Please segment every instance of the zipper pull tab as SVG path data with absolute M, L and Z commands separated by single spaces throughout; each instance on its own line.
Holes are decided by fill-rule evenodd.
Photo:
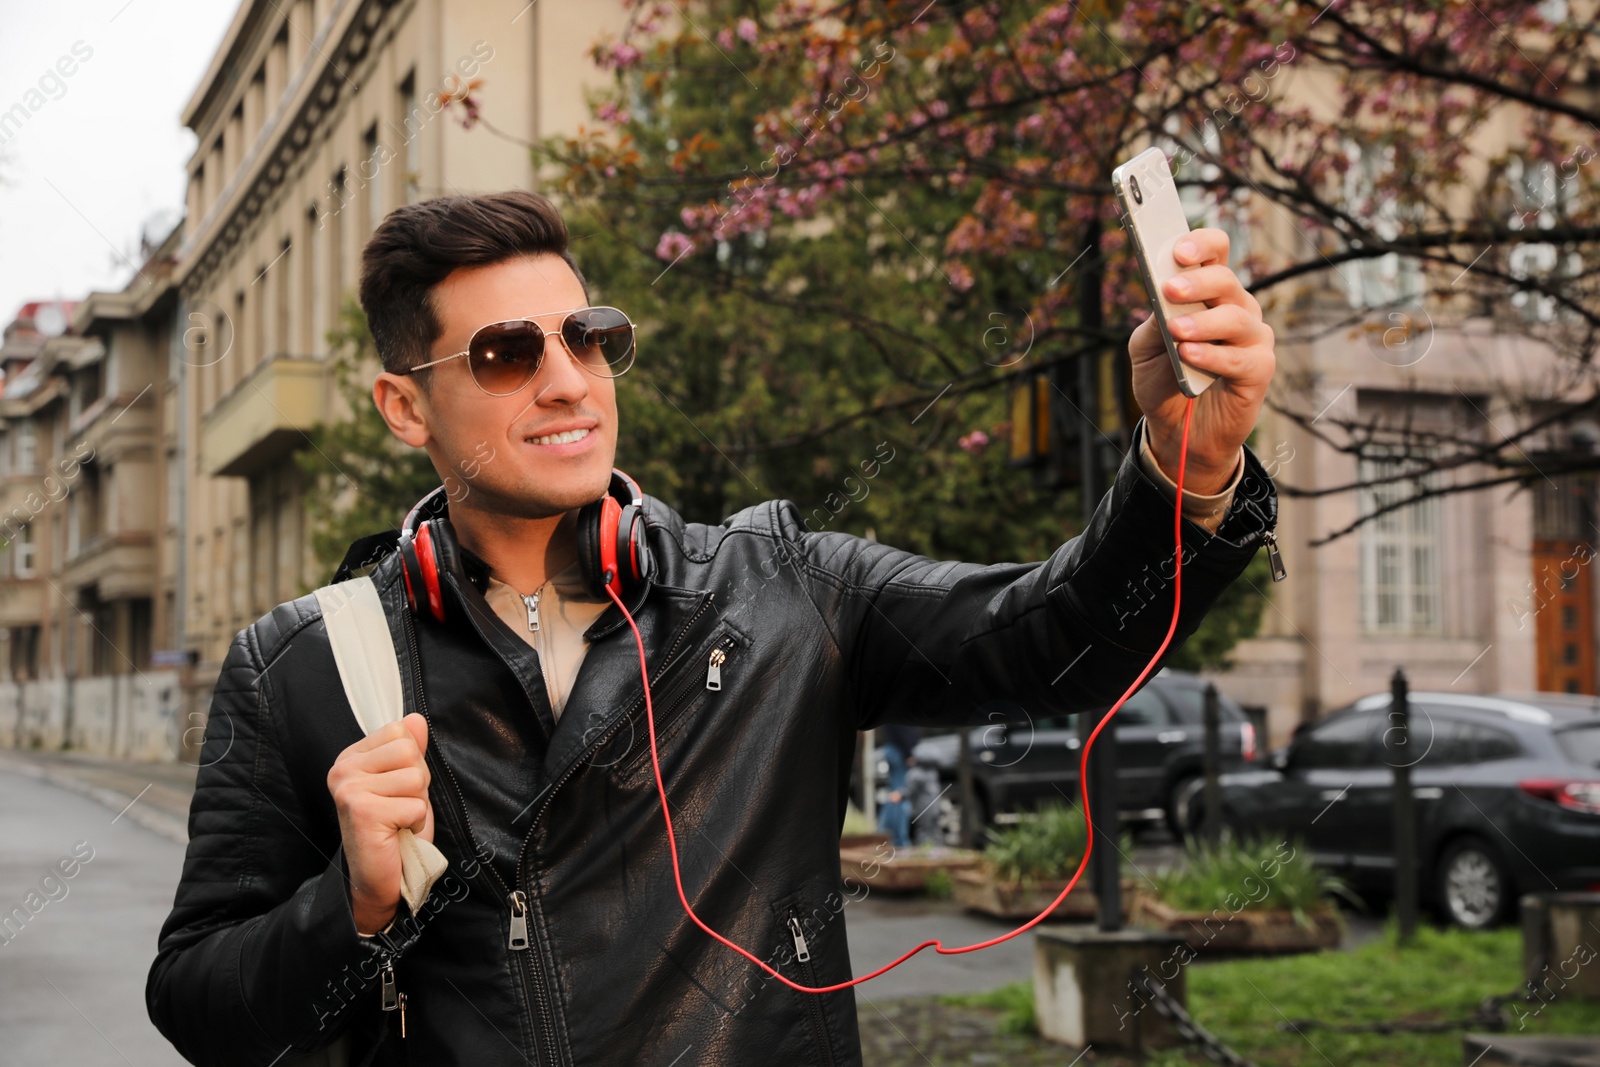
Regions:
M 399 1004 L 396 988 L 396 982 L 392 959 L 385 961 L 381 975 L 381 1005 L 384 1012 L 396 1010 Z
M 721 689 L 721 665 L 726 658 L 726 652 L 718 647 L 710 652 L 705 686 L 707 690 L 717 691 Z
M 1269 564 L 1273 582 L 1279 582 L 1285 579 L 1287 574 L 1278 545 L 1274 529 L 1269 529 L 1263 535 L 1262 540 L 1266 544 Z
M 800 923 L 797 917 L 791 916 L 788 921 L 794 939 L 796 950 L 796 957 L 799 962 L 807 962 L 810 958 L 809 950 L 802 931 Z
M 398 997 L 399 1014 L 400 1022 L 400 1035 L 403 1040 L 406 1036 L 406 1017 L 405 1013 L 407 998 L 407 994 L 401 992 Z
M 538 609 L 539 593 L 522 596 L 527 612 L 527 626 L 530 631 L 537 632 L 540 627 Z
M 525 950 L 529 947 L 527 925 L 527 909 L 525 895 L 522 890 L 514 890 L 509 895 L 511 914 L 509 948 L 513 950 Z

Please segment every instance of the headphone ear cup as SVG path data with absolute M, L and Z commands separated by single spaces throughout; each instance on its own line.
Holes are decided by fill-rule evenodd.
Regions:
M 631 586 L 654 577 L 654 561 L 645 537 L 646 532 L 641 508 L 629 503 L 621 508 L 616 534 L 617 542 L 617 557 L 627 584 Z
M 399 541 L 398 550 L 400 555 L 403 581 L 409 608 L 414 613 L 421 613 L 418 596 L 420 591 L 424 588 L 422 571 L 416 555 L 414 536 L 408 534 Z
M 422 580 L 417 590 L 419 599 L 424 602 L 426 614 L 439 622 L 445 622 L 445 613 L 439 578 L 440 554 L 449 555 L 448 536 L 441 538 L 437 534 L 439 520 L 428 520 L 422 524 L 415 539 L 415 554 Z
M 601 501 L 595 501 L 581 507 L 576 524 L 577 553 L 581 572 L 587 588 L 598 597 L 605 597 L 605 591 L 600 559 L 600 535 Z

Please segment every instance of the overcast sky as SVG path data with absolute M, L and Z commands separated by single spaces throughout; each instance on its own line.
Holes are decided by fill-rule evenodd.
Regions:
M 238 6 L 231 0 L 79 0 L 51 3 L 0 0 L 0 117 L 20 104 L 28 113 L 25 123 L 0 127 L 0 324 L 10 322 L 22 304 L 32 299 L 79 298 L 92 289 L 120 289 L 132 276 L 142 227 L 154 215 L 175 221 L 184 204 L 184 167 L 194 147 L 194 137 L 179 118 Z

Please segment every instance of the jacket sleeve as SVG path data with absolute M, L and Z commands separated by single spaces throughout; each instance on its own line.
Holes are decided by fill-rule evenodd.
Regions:
M 287 1050 L 312 1051 L 334 1041 L 353 1014 L 343 1010 L 360 997 L 377 998 L 372 989 L 387 942 L 360 938 L 354 925 L 342 848 L 305 820 L 276 739 L 269 680 L 263 673 L 258 625 L 240 632 L 227 654 L 213 696 L 188 823 L 189 841 L 173 909 L 163 926 L 145 990 L 150 1019 L 185 1058 L 196 1065 L 264 1065 L 296 1059 Z
M 838 645 L 849 690 L 848 705 L 857 730 L 885 723 L 946 726 L 1005 721 L 1107 707 L 1118 698 L 1154 655 L 1172 620 L 1175 505 L 1140 468 L 1136 441 L 1083 533 L 1063 544 L 1042 562 L 985 565 L 935 560 L 843 533 L 806 531 L 792 503 L 779 504 L 780 548 L 803 567 L 809 594 Z M 1194 630 L 1218 595 L 1240 574 L 1276 521 L 1277 501 L 1271 478 L 1248 448 L 1243 474 L 1227 514 L 1214 534 L 1184 519 L 1180 619 L 1168 655 Z

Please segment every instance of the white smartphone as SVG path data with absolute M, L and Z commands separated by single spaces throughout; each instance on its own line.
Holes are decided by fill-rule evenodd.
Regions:
M 1198 397 L 1216 378 L 1182 361 L 1168 325 L 1171 318 L 1207 309 L 1206 303 L 1178 303 L 1167 300 L 1161 286 L 1174 275 L 1196 269 L 1196 265 L 1179 267 L 1172 252 L 1180 239 L 1191 232 L 1172 175 L 1168 158 L 1160 148 L 1151 147 L 1115 168 L 1112 173 L 1113 185 L 1143 280 L 1152 297 L 1154 317 L 1164 339 L 1179 389 L 1187 397 Z

